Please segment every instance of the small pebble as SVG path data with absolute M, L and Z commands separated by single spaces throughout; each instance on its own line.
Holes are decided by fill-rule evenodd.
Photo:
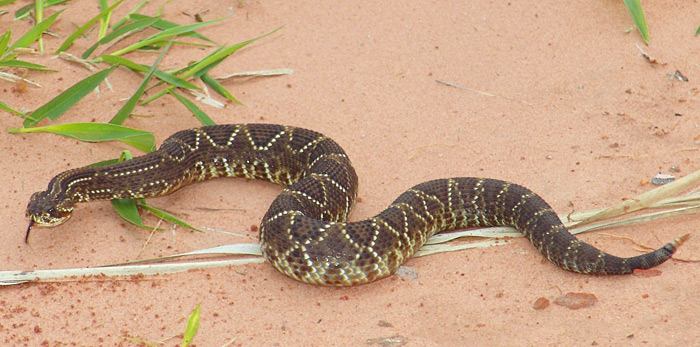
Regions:
M 407 266 L 401 265 L 397 270 L 395 274 L 401 278 L 409 280 L 417 280 L 418 278 L 418 274 L 416 270 L 414 268 Z
M 534 302 L 533 307 L 536 310 L 542 310 L 548 307 L 550 303 L 548 299 L 543 297 L 540 297 Z
M 561 296 L 554 300 L 555 304 L 566 307 L 570 309 L 575 310 L 587 307 L 593 306 L 597 302 L 597 298 L 594 294 L 586 293 L 576 293 L 570 292 L 562 296 Z
M 658 173 L 652 178 L 652 183 L 656 185 L 662 185 L 673 182 L 675 180 L 675 176 L 666 174 Z

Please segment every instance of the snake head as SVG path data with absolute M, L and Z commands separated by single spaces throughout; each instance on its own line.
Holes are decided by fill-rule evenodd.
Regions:
M 30 228 L 35 224 L 41 226 L 54 226 L 59 225 L 67 221 L 70 217 L 73 210 L 73 201 L 68 198 L 63 199 L 47 191 L 35 192 L 30 199 L 29 203 L 26 210 L 26 216 L 30 222 Z

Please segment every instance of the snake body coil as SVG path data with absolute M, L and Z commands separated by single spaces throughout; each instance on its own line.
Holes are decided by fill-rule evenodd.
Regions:
M 406 191 L 377 216 L 357 222 L 345 222 L 356 201 L 358 183 L 356 174 L 347 156 L 336 142 L 316 132 L 300 128 L 266 124 L 242 124 L 210 126 L 181 131 L 168 138 L 157 151 L 128 161 L 106 166 L 78 168 L 61 173 L 52 179 L 46 191 L 35 193 L 31 198 L 26 212 L 31 225 L 57 225 L 69 219 L 74 203 L 117 198 L 145 198 L 172 193 L 186 184 L 218 177 L 243 177 L 266 180 L 287 186 L 272 204 L 261 223 L 260 239 L 263 256 L 279 271 L 299 281 L 323 285 L 346 286 L 370 282 L 390 275 L 434 234 L 442 231 L 479 226 L 509 225 L 522 232 L 548 260 L 567 270 L 589 274 L 627 274 L 634 270 L 651 268 L 668 260 L 688 235 L 679 238 L 655 251 L 630 258 L 621 258 L 607 254 L 577 239 L 569 233 L 546 202 L 527 188 L 505 181 L 477 178 L 447 178 L 422 183 Z

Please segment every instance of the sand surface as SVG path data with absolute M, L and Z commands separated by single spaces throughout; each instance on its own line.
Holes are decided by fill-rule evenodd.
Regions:
M 195 22 L 190 15 L 205 10 L 204 20 L 231 14 L 230 18 L 200 31 L 221 43 L 238 43 L 284 25 L 284 29 L 236 53 L 211 72 L 216 76 L 243 71 L 291 67 L 293 75 L 231 81 L 224 84 L 245 106 L 229 103 L 223 110 L 200 105 L 217 123 L 271 122 L 300 126 L 326 133 L 344 147 L 358 171 L 361 197 L 352 218 L 361 220 L 382 210 L 406 188 L 429 179 L 453 176 L 482 176 L 515 181 L 538 192 L 560 213 L 605 207 L 648 190 L 651 176 L 677 166 L 677 177 L 700 169 L 699 145 L 700 37 L 695 37 L 700 3 L 665 1 L 644 2 L 652 43 L 646 47 L 621 1 L 384 1 L 380 3 L 349 2 L 243 1 L 180 1 L 166 5 L 163 17 L 183 25 Z M 700 269 L 698 263 L 670 261 L 659 267 L 660 276 L 591 277 L 566 272 L 549 263 L 522 237 L 502 246 L 415 258 L 405 264 L 416 272 L 415 280 L 396 276 L 367 285 L 346 289 L 314 287 L 286 278 L 264 263 L 139 278 L 95 278 L 0 287 L 0 344 L 18 346 L 132 346 L 139 340 L 179 347 L 189 313 L 201 303 L 201 322 L 195 345 L 298 346 L 600 345 L 690 346 L 700 344 Z M 239 236 L 212 231 L 202 234 L 167 225 L 147 242 L 149 232 L 125 224 L 105 201 L 78 206 L 71 221 L 54 229 L 35 229 L 29 246 L 23 242 L 27 222 L 23 213 L 30 196 L 61 171 L 118 156 L 126 146 L 120 143 L 87 144 L 49 134 L 0 135 L 3 198 L 0 271 L 86 267 L 166 255 L 232 243 L 257 242 L 254 230 L 280 187 L 264 183 L 229 178 L 190 186 L 171 196 L 149 200 L 152 205 L 168 209 L 195 225 L 229 231 Z M 0 81 L 0 100 L 16 108 L 35 109 L 91 73 L 49 54 L 26 59 L 58 69 L 56 73 L 30 72 L 27 76 L 45 87 L 20 90 L 10 82 Z M 56 121 L 40 125 L 109 120 L 137 87 L 142 77 L 120 68 L 110 76 L 114 92 L 102 86 L 100 96 L 90 95 Z M 676 255 L 685 260 L 700 255 L 700 221 L 695 217 L 680 217 L 633 227 L 605 231 L 656 247 L 687 232 L 692 236 Z M 154 132 L 159 143 L 173 132 L 199 124 L 183 106 L 167 97 L 134 112 L 151 116 L 128 119 L 125 125 Z M 96 1 L 76 1 L 48 10 L 48 14 L 66 8 L 52 28 L 62 38 L 45 38 L 46 51 L 53 52 L 68 34 L 98 12 Z M 569 292 L 595 295 L 595 305 L 576 310 L 553 304 L 539 311 L 533 307 L 539 297 L 553 301 Z M 615 255 L 637 255 L 631 242 L 593 232 L 580 238 Z M 170 70 L 205 56 L 212 48 L 174 47 L 160 65 Z M 31 27 L 26 21 L 14 22 L 9 14 L 0 17 L 0 31 L 12 27 L 13 41 Z M 20 128 L 21 119 L 4 112 L 0 129 Z M 95 31 L 68 50 L 78 55 L 95 41 Z M 150 65 L 156 56 L 141 52 L 127 57 Z M 138 2 L 128 0 L 113 16 L 119 19 Z M 639 45 L 660 63 L 651 64 L 634 45 Z M 141 13 L 154 14 L 161 1 L 145 6 Z M 690 80 L 683 82 L 669 78 L 677 69 Z M 447 86 L 436 79 L 478 91 Z M 22 1 L 9 7 L 12 11 L 29 2 Z M 147 223 L 156 224 L 156 217 L 146 216 Z

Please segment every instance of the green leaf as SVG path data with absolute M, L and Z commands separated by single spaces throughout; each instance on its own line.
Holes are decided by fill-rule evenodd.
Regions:
M 179 26 L 179 24 L 165 20 L 161 19 L 155 23 L 153 27 L 159 30 L 165 30 Z M 188 36 L 196 38 L 207 41 L 211 43 L 217 43 L 202 35 L 195 32 L 189 32 L 191 33 L 186 33 L 179 36 Z M 132 20 L 140 20 L 146 18 L 155 18 L 144 15 L 138 14 L 132 14 L 128 17 Z
M 0 102 L 0 110 L 4 110 L 12 113 L 23 117 L 27 117 L 25 114 L 12 108 L 8 105 L 1 101 Z
M 640 0 L 623 0 L 623 1 L 631 15 L 636 26 L 646 43 L 650 41 L 647 24 L 645 18 L 644 14 Z
M 165 82 L 173 85 L 177 87 L 188 89 L 200 90 L 200 88 L 170 73 L 157 69 L 154 74 L 161 80 Z M 148 72 L 148 67 L 131 61 L 124 58 L 110 55 L 104 55 L 100 58 L 104 62 L 115 64 L 119 64 L 128 68 L 135 71 L 142 72 Z
M 27 119 L 23 122 L 25 127 L 29 127 L 33 126 L 39 121 L 45 118 L 56 119 L 86 95 L 98 86 L 117 66 L 116 65 L 87 77 L 45 104 L 32 113 L 33 120 Z
M 16 53 L 7 52 L 7 53 L 0 61 L 9 61 L 14 59 L 19 55 Z
M 26 5 L 22 7 L 15 12 L 15 20 L 19 20 L 28 16 L 30 11 L 33 9 L 34 5 L 33 2 L 32 4 Z
M 146 46 L 140 48 L 138 49 L 144 51 L 151 50 L 158 50 L 160 49 L 169 42 L 167 39 L 166 40 L 162 40 L 158 41 Z M 182 41 L 173 41 L 173 44 L 184 46 L 197 47 L 212 47 L 209 44 L 197 43 Z M 180 36 L 185 36 L 183 35 L 177 35 Z
M 116 212 L 126 221 L 136 226 L 144 229 L 153 230 L 153 227 L 145 225 L 141 217 L 140 216 L 137 203 L 140 205 L 146 205 L 145 199 L 112 199 L 111 203 Z M 101 162 L 90 165 L 91 166 L 96 166 L 112 164 L 132 159 L 131 151 L 124 150 L 118 159 L 114 159 Z M 156 230 L 162 230 L 161 228 Z
M 129 20 L 129 17 L 139 11 L 148 1 L 149 0 L 142 0 L 139 4 L 131 9 L 128 14 L 123 17 L 118 22 L 114 24 L 113 29 L 119 28 L 120 27 Z
M 200 109 L 191 101 L 173 90 L 170 90 L 169 93 L 176 97 L 179 101 L 189 109 L 202 124 L 206 126 L 209 125 L 215 125 L 216 123 L 204 112 Z
M 16 48 L 24 48 L 29 46 L 32 42 L 36 41 L 51 24 L 52 24 L 59 14 L 63 12 L 63 9 L 45 20 L 35 25 L 20 38 L 7 49 L 8 52 L 12 52 Z
M 32 3 L 31 4 L 24 6 L 15 12 L 15 20 L 19 20 L 24 18 L 28 16 L 29 15 L 31 10 L 34 9 L 35 5 L 36 4 Z M 44 1 L 43 7 L 46 8 L 48 7 L 57 5 L 71 0 L 47 0 L 49 1 Z
M 166 212 L 143 203 L 138 206 L 152 212 L 156 216 L 164 220 L 183 227 L 199 232 L 203 232 L 202 230 L 198 229 L 183 221 L 177 218 Z
M 198 78 L 196 74 L 201 72 L 202 74 L 215 66 L 237 50 L 253 42 L 269 35 L 283 28 L 282 26 L 272 31 L 257 37 L 234 45 L 223 49 L 223 47 L 219 48 L 213 53 L 196 63 L 180 76 L 184 79 L 194 76 Z M 142 105 L 150 102 L 169 92 L 173 87 L 169 87 L 164 90 L 162 90 L 141 103 Z
M 112 11 L 108 12 L 106 16 L 102 17 L 100 20 L 100 29 L 98 33 L 98 39 L 102 39 L 106 34 L 111 18 Z M 108 6 L 107 0 L 98 0 L 99 6 L 101 11 L 104 11 Z
M 57 54 L 65 50 L 81 35 L 94 24 L 105 16 L 109 15 L 113 9 L 120 5 L 124 0 L 119 0 L 113 4 L 108 8 L 101 12 L 96 16 L 94 17 L 68 37 L 59 48 L 54 52 Z
M 121 161 L 123 161 L 118 158 L 119 159 L 110 159 L 102 161 L 95 163 L 87 165 L 89 166 L 102 166 L 116 163 Z M 130 151 L 126 150 L 122 151 L 122 156 L 124 156 L 127 152 L 129 155 L 129 159 L 130 157 Z
M 13 67 L 27 68 L 28 69 L 44 71 L 57 71 L 50 68 L 46 67 L 45 66 L 27 62 L 18 60 L 8 60 L 6 61 L 0 61 L 0 66 Z
M 198 330 L 200 317 L 200 308 L 201 304 L 198 304 L 197 306 L 190 316 L 188 320 L 183 339 L 182 347 L 187 347 L 191 342 L 194 338 Z
M 11 37 L 11 29 L 8 29 L 0 38 L 0 58 L 4 57 L 6 52 L 6 49 L 9 43 L 9 41 Z
M 138 208 L 146 206 L 145 199 L 112 199 L 111 202 L 113 207 L 118 214 L 125 220 L 133 225 L 146 230 L 152 230 L 163 231 L 163 228 L 158 228 L 144 224 L 142 219 L 140 216 Z
M 140 48 L 154 43 L 160 41 L 167 39 L 171 37 L 176 36 L 193 31 L 204 26 L 218 22 L 226 18 L 221 18 L 205 22 L 179 26 L 168 29 L 139 42 L 117 51 L 111 54 L 117 56 L 133 51 Z
M 121 217 L 130 223 L 141 228 L 152 230 L 155 228 L 144 224 L 139 212 L 138 207 L 142 208 L 152 212 L 156 216 L 162 219 L 195 231 L 203 232 L 202 231 L 159 209 L 152 207 L 147 204 L 145 199 L 112 199 L 111 202 L 113 207 Z M 124 150 L 119 159 L 108 160 L 91 165 L 92 166 L 106 165 L 132 159 L 130 151 Z M 156 230 L 163 230 L 159 228 Z
M 136 91 L 129 99 L 125 104 L 118 112 L 108 123 L 121 125 L 129 116 L 135 107 L 141 97 L 145 91 L 148 84 L 155 70 L 165 54 L 170 48 L 170 43 L 161 53 L 155 62 L 149 70 Z
M 81 57 L 86 60 L 98 46 L 106 43 L 118 38 L 122 36 L 130 35 L 134 33 L 139 32 L 149 27 L 159 19 L 157 18 L 153 18 L 149 19 L 145 19 L 140 21 L 133 22 L 127 25 L 113 31 L 110 34 L 105 36 L 84 52 Z
M 212 77 L 205 73 L 199 78 L 208 85 L 215 91 L 224 97 L 237 103 L 243 104 L 239 101 L 228 92 L 223 85 L 222 85 Z
M 155 149 L 155 138 L 152 133 L 118 125 L 101 123 L 69 123 L 60 125 L 30 128 L 9 129 L 9 133 L 21 133 L 48 132 L 88 142 L 97 142 L 117 140 L 148 153 Z
M 696 29 L 695 36 L 696 36 L 700 34 L 700 26 Z
M 44 0 L 35 0 L 35 17 L 36 21 L 40 23 L 41 22 L 43 21 Z M 37 39 L 37 40 L 39 48 L 39 52 L 43 53 L 43 43 L 42 36 L 40 33 Z M 42 30 L 42 34 L 43 32 L 45 30 Z
M 217 66 L 231 54 L 228 55 L 223 57 L 207 65 L 200 69 L 196 72 L 192 74 L 192 77 L 196 79 L 200 78 L 211 70 Z
M 137 226 L 149 229 L 153 229 L 144 224 L 141 218 L 136 204 L 134 200 L 128 199 L 112 199 L 111 203 L 113 207 L 119 215 L 121 217 L 128 222 Z
M 202 60 L 197 63 L 190 69 L 183 74 L 182 78 L 187 78 L 192 76 L 196 73 L 203 69 L 208 67 L 212 64 L 218 64 L 223 58 L 227 57 L 241 48 L 245 47 L 249 44 L 274 33 L 283 28 L 284 27 L 278 27 L 272 31 L 254 38 L 234 45 L 221 50 L 215 54 L 208 57 Z

